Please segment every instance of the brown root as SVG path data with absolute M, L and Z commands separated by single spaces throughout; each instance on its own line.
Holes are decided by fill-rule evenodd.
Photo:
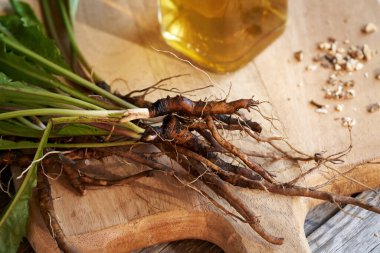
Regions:
M 154 161 L 150 161 L 144 156 L 131 151 L 127 152 L 112 148 L 103 148 L 105 149 L 91 150 L 87 150 L 87 152 L 82 152 L 85 150 L 78 150 L 65 156 L 61 154 L 57 157 L 51 157 L 42 161 L 45 168 L 53 167 L 53 164 L 60 163 L 63 171 L 66 175 L 70 184 L 80 195 L 86 195 L 87 186 L 94 186 L 105 187 L 117 185 L 125 185 L 144 177 L 150 177 L 154 175 L 154 173 L 159 171 L 167 173 L 171 173 L 171 168 L 167 166 Z M 114 155 L 117 154 L 118 156 L 128 158 L 137 163 L 145 165 L 154 169 L 150 170 L 147 170 L 131 175 L 118 179 L 112 179 L 98 178 L 86 174 L 76 169 L 77 161 L 80 161 L 91 155 L 99 159 L 108 156 Z
M 266 232 L 264 228 L 260 225 L 260 221 L 258 217 L 254 213 L 251 208 L 244 203 L 241 199 L 239 199 L 230 187 L 224 183 L 224 181 L 214 175 L 209 174 L 204 176 L 208 186 L 213 189 L 214 192 L 221 196 L 236 210 L 245 218 L 250 226 L 264 239 L 269 242 L 273 244 L 279 245 L 283 244 L 284 238 L 276 237 Z
M 79 180 L 84 184 L 90 186 L 101 186 L 106 187 L 104 186 L 124 185 L 129 184 L 132 182 L 144 177 L 152 177 L 155 171 L 153 170 L 147 170 L 119 179 L 112 180 L 108 179 L 100 179 L 86 175 L 82 175 Z
M 189 128 L 182 125 L 177 117 L 169 115 L 165 118 L 161 128 L 157 128 L 153 131 L 147 131 L 143 139 L 144 140 L 149 139 L 150 142 L 164 141 L 173 142 L 176 144 L 177 149 L 181 154 L 181 150 L 184 152 L 191 152 L 192 155 L 197 155 L 198 160 L 206 157 L 208 158 L 207 163 L 211 163 L 214 168 L 220 167 L 219 169 L 241 175 L 254 180 L 260 179 L 259 175 L 250 170 L 245 167 L 234 165 L 225 161 L 211 152 L 224 152 L 225 149 L 216 141 L 210 132 L 205 131 L 205 129 L 199 129 L 198 131 L 204 136 L 206 141 L 203 141 L 198 137 L 189 131 Z M 160 137 L 152 138 L 152 134 Z M 181 146 L 188 148 L 189 149 L 182 149 Z
M 63 167 L 62 167 L 64 172 L 67 176 L 71 185 L 79 194 L 84 195 L 86 194 L 86 190 L 85 186 L 81 180 L 81 176 L 78 170 L 76 169 L 75 168 L 76 162 L 62 155 L 60 155 L 60 159 Z M 53 161 L 52 159 L 48 161 Z
M 286 196 L 291 196 L 306 197 L 328 201 L 332 203 L 341 204 L 349 204 L 358 206 L 370 211 L 375 212 L 380 214 L 380 208 L 367 203 L 361 201 L 354 198 L 335 194 L 330 192 L 320 191 L 313 190 L 309 188 L 296 186 L 287 184 L 275 184 L 267 182 L 262 182 L 251 180 L 241 177 L 235 178 L 232 180 L 227 177 L 222 178 L 227 182 L 240 187 L 253 189 L 264 190 L 269 192 Z
M 171 141 L 176 144 L 185 146 L 202 154 L 206 154 L 210 146 L 203 142 L 196 136 L 192 133 L 185 127 L 183 127 L 177 117 L 172 115 L 169 115 L 164 118 L 162 126 L 158 128 L 152 128 L 147 130 L 141 140 L 147 142 L 167 141 Z
M 380 208 L 360 201 L 354 198 L 339 195 L 311 188 L 301 187 L 296 185 L 299 179 L 323 166 L 329 168 L 327 164 L 333 164 L 341 163 L 343 158 L 351 150 L 352 146 L 334 155 L 323 156 L 323 153 L 307 154 L 297 149 L 281 137 L 263 137 L 261 124 L 248 120 L 244 120 L 237 110 L 244 109 L 256 109 L 259 102 L 251 99 L 242 99 L 230 102 L 222 101 L 199 101 L 195 102 L 182 96 L 177 96 L 159 100 L 154 103 L 146 103 L 145 96 L 154 90 L 160 88 L 160 82 L 153 86 L 139 91 L 141 100 L 149 107 L 150 117 L 165 116 L 160 126 L 140 125 L 146 129 L 139 141 L 143 143 L 152 143 L 162 152 L 144 153 L 139 153 L 120 147 L 78 150 L 69 154 L 59 156 L 63 169 L 73 187 L 83 195 L 87 186 L 107 186 L 127 184 L 140 178 L 153 176 L 157 172 L 172 176 L 182 182 L 178 172 L 172 167 L 160 162 L 159 157 L 166 154 L 172 163 L 176 162 L 188 171 L 188 176 L 194 181 L 202 181 L 208 188 L 207 192 L 191 185 L 193 183 L 186 184 L 208 199 L 212 204 L 224 213 L 234 218 L 246 223 L 264 239 L 273 244 L 282 244 L 284 239 L 270 234 L 260 225 L 260 221 L 251 208 L 244 203 L 234 191 L 233 187 L 253 189 L 286 196 L 308 197 L 332 202 L 338 204 L 352 204 L 380 214 Z M 122 157 L 150 168 L 150 169 L 116 180 L 95 177 L 81 173 L 76 168 L 76 161 L 91 157 L 99 159 L 111 155 Z M 315 166 L 286 183 L 277 182 L 274 177 L 262 164 L 279 160 L 285 160 L 295 164 L 305 162 L 315 162 Z M 248 151 L 242 150 L 231 143 L 226 136 L 232 131 L 244 134 L 259 146 L 258 150 Z M 122 129 L 116 128 L 103 122 L 95 122 L 95 126 L 123 135 Z M 228 203 L 231 208 L 226 208 L 208 194 L 211 191 Z M 45 204 L 45 213 L 51 208 L 45 193 L 43 200 Z M 57 227 L 58 234 L 62 232 Z M 266 149 L 259 149 L 262 145 Z
M 52 198 L 50 185 L 47 178 L 40 168 L 37 173 L 37 185 L 40 208 L 40 211 L 44 221 L 52 236 L 56 241 L 59 247 L 63 252 L 68 253 L 75 253 L 79 252 L 74 246 L 70 244 L 65 235 L 56 217 Z
M 173 97 L 168 97 L 164 99 L 157 100 L 149 109 L 150 115 L 152 118 L 155 117 L 162 116 L 173 113 L 186 116 L 201 117 L 204 115 L 227 114 L 232 114 L 236 112 L 240 109 L 246 109 L 248 110 L 252 107 L 257 106 L 260 102 L 250 99 L 242 99 L 230 102 L 220 101 L 213 101 L 209 102 L 199 101 L 195 102 L 191 100 L 181 96 L 177 96 Z
M 182 153 L 184 151 L 184 157 L 180 157 L 173 155 L 175 153 L 168 154 L 171 158 L 176 160 L 179 164 L 186 168 L 192 173 L 196 175 L 202 175 L 202 177 L 207 186 L 211 189 L 219 196 L 227 201 L 243 218 L 262 238 L 269 242 L 274 244 L 281 245 L 284 239 L 273 236 L 267 233 L 260 224 L 260 220 L 258 218 L 253 212 L 242 200 L 237 197 L 235 192 L 226 184 L 213 173 L 205 173 L 208 166 L 212 166 L 214 170 L 221 172 L 221 170 L 216 168 L 212 164 L 208 162 L 203 159 L 201 159 L 190 151 L 181 150 L 178 152 Z M 170 150 L 172 147 L 164 144 L 161 148 Z M 203 166 L 202 163 L 206 163 L 207 168 Z M 216 204 L 216 207 L 220 208 L 220 205 Z M 223 207 L 221 210 L 225 212 Z M 239 220 L 243 220 L 240 217 Z
M 274 182 L 273 178 L 274 177 L 258 164 L 250 160 L 247 155 L 240 151 L 238 148 L 227 141 L 220 135 L 213 122 L 213 120 L 211 116 L 207 116 L 206 119 L 207 125 L 210 131 L 217 142 L 227 150 L 233 154 L 234 155 L 238 157 L 251 169 L 260 175 L 266 180 L 271 183 Z
M 253 131 L 259 133 L 261 133 L 262 129 L 261 125 L 258 123 L 254 121 L 248 120 L 241 120 L 231 116 L 233 115 L 222 114 L 220 115 L 216 115 L 214 116 L 216 120 L 224 122 L 227 126 L 240 126 L 240 130 L 243 130 L 243 127 L 247 127 Z

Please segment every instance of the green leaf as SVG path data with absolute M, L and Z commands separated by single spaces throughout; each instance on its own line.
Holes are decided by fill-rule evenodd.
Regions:
M 4 150 L 21 149 L 26 149 L 35 148 L 39 145 L 38 144 L 37 142 L 25 141 L 21 141 L 17 142 L 3 139 L 0 139 L 0 150 Z
M 92 126 L 81 124 L 66 124 L 62 126 L 54 128 L 51 133 L 51 138 L 63 137 L 84 136 L 105 136 L 109 134 L 109 132 Z M 29 127 L 21 125 L 17 125 L 11 121 L 0 121 L 0 135 L 5 136 L 15 136 L 31 138 L 40 138 L 44 132 L 40 130 L 32 129 Z
M 62 67 L 62 68 L 69 69 L 68 65 L 65 62 L 60 51 L 56 45 L 53 40 L 49 39 L 37 26 L 28 26 L 24 20 L 15 15 L 9 15 L 5 16 L 0 16 L 0 26 L 3 27 L 1 34 L 2 33 L 9 38 L 13 38 L 19 43 L 29 49 L 46 59 Z M 11 50 L 8 46 L 6 50 Z M 50 68 L 46 70 L 52 71 Z
M 3 44 L 28 57 L 34 60 L 46 69 L 50 69 L 53 73 L 58 73 L 77 84 L 82 86 L 106 98 L 115 103 L 123 106 L 126 108 L 137 108 L 137 107 L 124 100 L 105 90 L 99 87 L 87 80 L 79 76 L 71 71 L 60 66 L 29 49 L 20 44 L 16 41 L 10 37 L 5 35 L 5 33 L 0 31 L 0 43 L 3 42 Z M 114 106 L 99 102 L 99 103 L 103 105 L 96 104 L 108 109 L 114 108 Z M 83 100 L 87 101 L 87 100 L 80 98 Z M 1 29 L 1 23 L 0 26 Z
M 102 102 L 89 97 L 85 94 L 72 87 L 69 86 L 59 81 L 59 80 L 42 68 L 40 68 L 37 64 L 29 62 L 24 56 L 17 55 L 12 52 L 0 52 L 0 71 L 4 73 L 11 78 L 15 80 L 23 81 L 39 86 L 49 89 L 55 89 L 57 88 L 70 95 L 93 105 L 94 106 L 87 107 L 93 109 L 110 108 L 106 104 Z
M 52 134 L 54 136 L 60 137 L 67 136 L 104 136 L 109 134 L 109 132 L 92 126 L 81 124 L 66 124 L 68 125 L 63 125 L 63 126 L 54 130 Z
M 36 186 L 37 180 L 37 163 L 34 162 L 31 166 L 23 181 L 19 189 L 9 205 L 1 217 L 0 222 L 0 252 L 8 253 L 12 253 L 17 251 L 19 243 L 26 234 L 26 228 L 29 215 L 29 209 L 28 202 L 32 194 L 32 189 Z M 52 126 L 50 121 L 42 137 L 39 145 L 34 157 L 33 161 L 38 160 L 42 156 L 44 148 L 47 142 Z
M 8 83 L 12 81 L 8 76 L 3 73 L 0 73 L 0 83 Z
M 67 68 L 61 66 L 50 59 L 51 57 L 44 57 L 49 50 L 40 50 L 44 43 L 43 42 L 49 40 L 40 33 L 39 39 L 28 38 L 29 36 L 26 30 L 26 36 L 22 36 L 23 39 L 28 39 L 30 40 L 28 45 L 20 44 L 16 39 L 19 37 L 10 32 L 18 29 L 10 29 L 14 27 L 20 28 L 20 25 L 15 25 L 13 23 L 21 22 L 16 16 L 16 21 L 12 21 L 12 16 L 5 16 L 5 18 L 0 16 L 0 40 L 6 49 L 14 51 L 24 55 L 29 59 L 43 67 L 47 70 L 60 75 L 104 97 L 117 104 L 127 108 L 137 108 L 137 107 L 92 83 L 76 74 Z M 54 46 L 50 53 L 59 52 L 58 48 Z M 39 50 L 33 51 L 30 43 Z M 36 28 L 34 27 L 26 27 L 21 25 L 24 30 L 28 28 Z M 38 31 L 32 34 L 34 37 L 38 32 Z M 59 53 L 60 58 L 63 63 L 63 59 Z
M 137 144 L 139 143 L 135 141 L 120 141 L 116 142 L 112 142 L 92 143 L 47 143 L 45 147 L 48 148 L 99 148 L 104 147 L 125 146 Z M 0 139 L 0 150 L 4 150 L 25 149 L 30 149 L 37 148 L 39 143 L 37 142 L 25 141 L 21 141 L 17 142 L 8 140 Z
M 33 10 L 29 4 L 16 0 L 10 0 L 12 7 L 18 16 L 22 19 L 27 26 L 35 26 L 39 29 L 43 31 L 45 31 L 44 30 L 43 26 L 39 20 L 36 16 Z
M 40 87 L 28 84 L 23 82 L 11 81 L 0 82 L 0 103 L 15 103 L 20 102 L 24 104 L 35 104 L 40 105 L 41 108 L 46 107 L 55 107 L 67 104 L 70 106 L 74 106 L 85 109 L 100 109 L 100 108 L 84 101 L 65 95 L 57 93 L 51 92 L 47 90 Z
M 54 84 L 59 81 L 45 70 L 34 63 L 29 62 L 25 57 L 17 55 L 12 52 L 0 52 L 0 71 L 4 73 L 8 76 L 14 80 L 24 81 L 33 84 L 47 88 L 51 89 L 59 85 Z
M 5 136 L 16 136 L 23 137 L 36 138 L 40 138 L 42 135 L 43 131 L 39 130 L 32 129 L 29 127 L 22 125 L 16 124 L 12 121 L 10 120 L 6 120 L 8 121 L 0 121 L 0 135 Z
M 14 81 L 6 75 L 5 74 L 0 72 L 0 88 L 9 89 L 14 89 L 22 91 L 23 90 L 30 90 L 37 93 L 40 92 L 48 92 L 47 90 L 37 86 L 23 82 L 18 81 Z

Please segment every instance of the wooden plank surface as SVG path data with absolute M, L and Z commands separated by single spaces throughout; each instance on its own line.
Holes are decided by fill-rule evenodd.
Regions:
M 224 251 L 216 245 L 206 241 L 194 240 L 185 240 L 183 241 L 179 241 L 166 244 L 162 244 L 151 247 L 137 251 L 133 252 L 136 253 L 223 253 Z
M 348 252 L 367 253 L 371 253 L 380 252 L 380 216 L 371 212 L 352 206 L 346 206 L 339 212 L 308 236 L 311 251 L 317 253 L 344 253 Z M 358 198 L 367 201 L 376 206 L 380 206 L 380 193 L 366 192 L 359 195 Z
M 340 233 L 334 235 L 331 231 L 340 230 L 342 226 L 340 223 L 335 223 L 335 221 L 330 221 L 326 229 L 324 225 L 332 216 L 343 215 L 350 215 L 344 211 L 342 211 L 334 204 L 326 202 L 315 207 L 307 214 L 304 227 L 305 234 L 308 238 L 309 243 L 315 244 L 310 246 L 314 253 L 321 252 L 318 244 L 321 240 L 321 238 L 315 238 L 315 236 L 308 236 L 313 232 L 321 227 L 322 231 L 328 232 L 326 233 L 333 237 L 329 238 L 327 243 L 330 244 L 330 248 L 335 241 L 335 237 L 341 237 L 347 234 L 356 234 L 357 230 L 357 226 L 350 226 L 346 228 L 344 234 Z M 206 241 L 194 240 L 184 240 L 156 245 L 143 249 L 132 252 L 133 253 L 220 253 L 225 252 L 216 245 Z M 380 222 L 375 223 L 371 222 L 371 218 L 358 221 L 362 223 L 362 227 L 370 226 L 375 228 L 375 230 L 380 231 Z M 362 247 L 356 252 L 365 253 L 374 253 L 380 251 L 379 245 L 374 247 Z M 23 242 L 17 253 L 34 253 L 29 243 Z M 366 192 L 359 195 L 358 198 L 365 200 L 369 200 L 373 199 L 373 192 Z M 350 249 L 354 248 L 358 245 L 349 245 L 357 242 L 350 240 L 343 243 L 345 243 L 344 247 Z M 5 193 L 0 192 L 0 198 L 4 200 L 2 203 L 7 203 L 2 195 Z M 348 229 L 354 229 L 349 232 Z M 324 251 L 327 252 L 335 252 L 333 251 Z M 358 240 L 363 241 L 359 237 Z M 377 197 L 380 196 L 378 192 Z
M 304 199 L 269 195 L 264 193 L 241 191 L 241 196 L 261 218 L 262 224 L 270 233 L 285 237 L 285 244 L 279 247 L 265 243 L 247 226 L 228 218 L 224 218 L 203 199 L 195 193 L 182 187 L 177 182 L 162 178 L 143 180 L 134 185 L 90 192 L 87 196 L 79 198 L 67 189 L 67 184 L 52 182 L 53 195 L 60 199 L 54 202 L 65 233 L 83 251 L 93 252 L 101 248 L 105 252 L 115 252 L 121 249 L 138 248 L 164 241 L 191 238 L 203 239 L 216 243 L 228 252 L 308 252 L 308 245 L 303 230 L 303 221 L 311 203 Z M 199 98 L 212 97 L 223 98 L 231 83 L 233 84 L 229 99 L 240 98 L 242 94 L 270 101 L 273 106 L 261 108 L 265 114 L 277 116 L 281 123 L 279 129 L 296 146 L 311 153 L 327 150 L 332 153 L 339 151 L 348 144 L 347 131 L 335 120 L 336 114 L 322 115 L 316 114 L 313 108 L 308 106 L 308 101 L 317 95 L 321 96 L 319 84 L 327 78 L 328 72 L 304 72 L 305 66 L 309 64 L 317 43 L 332 35 L 340 40 L 348 38 L 358 44 L 367 43 L 376 50 L 380 38 L 380 32 L 366 38 L 359 31 L 363 23 L 370 21 L 380 24 L 379 3 L 373 0 L 364 2 L 350 1 L 305 1 L 289 1 L 289 25 L 284 35 L 247 66 L 236 72 L 223 75 L 209 74 L 219 87 L 211 90 L 194 93 Z M 168 85 L 183 90 L 202 87 L 210 83 L 207 76 L 170 56 L 156 51 L 152 47 L 171 51 L 160 38 L 156 16 L 157 9 L 154 1 L 117 1 L 82 0 L 78 15 L 76 30 L 81 48 L 96 70 L 112 84 L 113 88 L 123 92 L 147 86 L 165 77 L 182 73 L 190 73 L 191 77 L 172 80 Z M 374 137 L 380 123 L 380 118 L 360 111 L 368 101 L 380 96 L 380 89 L 374 86 L 368 93 L 365 85 L 373 85 L 372 80 L 365 79 L 360 73 L 354 79 L 363 84 L 357 88 L 358 96 L 346 106 L 344 114 L 355 117 L 358 122 L 353 131 L 353 150 L 345 160 L 347 165 L 380 156 L 377 142 Z M 369 184 L 379 184 L 380 175 L 375 173 L 372 167 L 365 167 L 360 171 L 354 170 L 350 175 Z M 359 185 L 340 179 L 328 188 L 341 193 L 347 193 L 363 190 Z M 300 49 L 310 53 L 308 58 L 301 65 L 291 61 L 294 52 Z M 298 173 L 300 169 L 284 169 L 280 166 L 279 180 L 289 178 Z M 306 180 L 304 184 L 315 184 L 326 181 L 326 174 L 320 173 Z M 375 58 L 365 66 L 368 72 L 380 64 L 380 58 Z M 120 165 L 111 167 L 117 171 L 125 168 Z M 247 147 L 252 144 L 242 141 L 239 145 Z M 128 82 L 112 82 L 120 77 Z M 159 91 L 153 98 L 167 95 Z M 306 84 L 301 88 L 296 85 L 302 80 Z M 260 121 L 268 130 L 270 125 Z
M 364 111 L 369 101 L 376 101 L 380 96 L 380 87 L 373 78 L 364 78 L 364 70 L 371 73 L 380 66 L 380 59 L 377 54 L 365 67 L 362 72 L 354 73 L 352 77 L 358 83 L 357 96 L 351 101 L 345 101 L 345 113 L 317 114 L 308 103 L 310 99 L 322 98 L 321 85 L 330 74 L 328 70 L 305 72 L 305 67 L 311 63 L 316 44 L 331 36 L 341 41 L 348 38 L 356 44 L 366 43 L 375 50 L 379 50 L 380 32 L 365 37 L 360 31 L 363 24 L 374 21 L 380 28 L 380 4 L 377 0 L 356 1 L 328 0 L 314 1 L 290 0 L 289 5 L 289 24 L 285 32 L 279 39 L 245 67 L 235 72 L 222 75 L 209 74 L 217 85 L 213 89 L 194 93 L 194 98 L 223 98 L 233 83 L 229 99 L 254 96 L 258 99 L 271 102 L 259 108 L 267 115 L 272 115 L 279 119 L 277 126 L 278 132 L 287 137 L 292 144 L 310 154 L 327 150 L 330 155 L 347 147 L 349 140 L 347 131 L 335 118 L 343 116 L 352 116 L 358 121 L 352 131 L 353 149 L 345 159 L 345 163 L 337 169 L 345 173 L 355 165 L 380 157 L 380 152 L 378 127 L 380 123 L 379 114 L 369 114 Z M 267 244 L 248 226 L 222 214 L 195 192 L 176 181 L 161 176 L 142 180 L 127 186 L 91 191 L 84 197 L 76 196 L 63 178 L 51 182 L 55 208 L 63 229 L 71 243 L 84 252 L 116 252 L 137 250 L 157 243 L 186 239 L 200 239 L 213 242 L 228 252 L 310 252 L 303 227 L 305 217 L 310 208 L 320 202 L 302 198 L 280 196 L 264 192 L 233 189 L 260 217 L 262 226 L 271 234 L 285 237 L 284 245 L 278 246 Z M 76 26 L 77 37 L 85 55 L 96 71 L 112 84 L 112 88 L 123 93 L 150 85 L 165 77 L 186 73 L 191 76 L 169 81 L 168 85 L 183 90 L 198 88 L 210 84 L 209 78 L 199 71 L 167 54 L 161 53 L 152 48 L 170 50 L 160 38 L 156 16 L 157 8 L 155 1 L 95 0 L 81 0 Z M 57 252 L 54 242 L 48 241 L 49 235 L 43 230 L 36 203 L 32 202 L 32 217 L 29 229 L 29 237 L 34 247 L 41 252 Z M 344 175 L 365 183 L 372 188 L 380 185 L 379 165 L 366 163 Z M 323 189 L 343 194 L 349 194 L 364 190 L 364 186 L 339 177 Z M 111 158 L 101 165 L 109 173 L 120 176 L 133 172 L 135 167 Z M 279 163 L 270 168 L 280 181 L 289 179 L 299 174 L 300 168 Z M 325 169 L 304 179 L 303 185 L 310 186 L 325 182 L 337 173 Z M 293 52 L 303 50 L 307 56 L 303 63 L 294 63 Z M 264 134 L 274 134 L 268 121 L 261 120 L 265 129 Z M 242 137 L 237 143 L 240 147 L 255 148 Z M 159 91 L 151 99 L 167 95 Z M 251 118 L 258 119 L 258 115 L 252 113 Z M 302 80 L 305 86 L 296 86 Z M 325 101 L 333 106 L 334 102 Z
M 338 212 L 339 212 L 339 209 L 336 204 L 331 203 L 327 202 L 325 202 L 321 204 L 312 209 L 307 215 L 305 219 L 304 229 L 306 237 L 307 236 L 308 236 L 322 225 Z
M 362 210 L 356 207 L 346 207 L 341 210 L 334 204 L 326 202 L 315 207 L 307 214 L 304 226 L 305 234 L 307 237 L 311 251 L 316 253 L 329 252 L 347 252 L 370 253 L 380 252 L 380 239 L 376 240 L 380 235 L 380 223 L 379 216 L 370 212 Z M 164 244 L 157 245 L 141 250 L 133 252 L 135 253 L 220 253 L 224 251 L 212 243 L 196 240 L 187 240 Z M 380 205 L 380 193 L 375 193 L 371 191 L 366 191 L 357 196 L 357 198 L 364 201 L 368 201 L 375 205 Z M 346 226 L 345 222 L 350 221 L 351 215 L 355 215 L 353 222 Z

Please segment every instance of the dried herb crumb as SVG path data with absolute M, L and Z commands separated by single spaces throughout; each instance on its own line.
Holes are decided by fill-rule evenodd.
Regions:
M 378 28 L 377 27 L 375 24 L 370 22 L 371 23 L 367 23 L 364 27 L 363 25 L 362 32 L 366 34 L 367 34 L 376 32 Z
M 376 102 L 376 103 L 369 104 L 367 107 L 367 112 L 372 113 L 378 111 L 380 108 L 380 103 Z
M 299 62 L 301 62 L 303 60 L 304 56 L 303 51 L 298 51 L 294 53 L 294 58 Z

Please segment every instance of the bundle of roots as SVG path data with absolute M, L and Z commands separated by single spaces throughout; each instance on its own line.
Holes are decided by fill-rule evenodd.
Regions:
M 168 157 L 184 168 L 188 173 L 189 178 L 200 181 L 219 197 L 225 200 L 230 206 L 226 208 L 219 204 L 206 191 L 198 190 L 212 203 L 226 214 L 246 223 L 264 239 L 270 243 L 279 245 L 283 243 L 284 239 L 270 234 L 260 225 L 260 221 L 254 210 L 241 200 L 233 187 L 239 187 L 265 191 L 270 193 L 291 196 L 300 196 L 314 198 L 338 204 L 352 204 L 374 212 L 380 213 L 380 208 L 362 202 L 354 198 L 338 195 L 313 188 L 308 188 L 297 185 L 299 179 L 324 164 L 339 161 L 345 152 L 325 157 L 320 154 L 308 155 L 294 148 L 283 139 L 265 137 L 261 134 L 262 128 L 259 124 L 250 120 L 246 120 L 239 110 L 256 110 L 260 102 L 250 99 L 242 99 L 230 102 L 222 101 L 200 101 L 196 102 L 181 96 L 177 96 L 158 100 L 154 103 L 143 102 L 149 107 L 149 113 L 151 118 L 163 116 L 162 124 L 157 126 L 140 122 L 140 126 L 145 128 L 145 132 L 138 143 L 153 145 L 158 148 L 160 152 L 145 153 L 137 152 L 130 148 L 120 147 L 101 148 L 92 150 L 76 150 L 68 154 L 61 154 L 44 159 L 43 163 L 45 168 L 54 163 L 60 162 L 73 188 L 83 195 L 87 186 L 108 186 L 125 184 L 143 177 L 153 176 L 158 172 L 162 172 L 171 177 L 179 177 L 177 169 L 158 160 L 159 155 Z M 116 155 L 146 166 L 151 169 L 117 180 L 101 179 L 78 172 L 76 165 L 78 161 L 88 158 L 101 158 L 112 155 Z M 40 169 L 38 184 L 41 211 L 49 228 L 54 235 L 61 249 L 66 252 L 76 251 L 67 241 L 55 217 L 53 204 L 48 181 Z M 273 161 L 284 159 L 295 162 L 306 161 L 314 162 L 315 166 L 288 182 L 281 182 L 276 179 L 275 172 L 270 172 L 258 162 L 260 161 Z M 271 148 L 271 152 L 247 152 L 232 144 L 225 136 L 234 132 L 245 135 L 258 145 L 265 145 Z M 286 143 L 278 146 L 278 142 Z

